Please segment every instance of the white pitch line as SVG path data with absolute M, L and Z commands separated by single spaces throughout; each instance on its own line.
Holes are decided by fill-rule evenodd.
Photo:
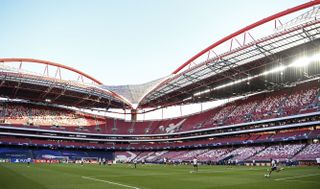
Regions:
M 195 172 L 200 173 L 224 173 L 229 172 L 233 171 L 231 172 L 238 171 L 255 171 L 266 170 L 264 169 L 248 169 L 236 170 L 232 170 L 228 169 L 230 170 L 199 170 Z M 193 172 L 195 171 L 191 171 L 189 172 Z
M 137 187 L 136 187 L 123 184 L 109 181 L 100 179 L 98 179 L 90 177 L 82 176 L 83 179 L 91 180 L 99 182 L 103 182 L 106 183 L 120 186 L 130 188 L 137 189 L 141 189 Z
M 308 174 L 306 175 L 301 175 L 297 176 L 287 177 L 275 179 L 274 180 L 278 181 L 291 179 L 302 178 L 307 177 L 316 176 L 320 175 L 320 174 Z

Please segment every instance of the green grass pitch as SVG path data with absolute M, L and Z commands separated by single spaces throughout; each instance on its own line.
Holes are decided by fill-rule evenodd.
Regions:
M 136 169 L 129 165 L 114 165 L 110 166 L 88 165 L 83 166 L 71 164 L 33 164 L 29 167 L 25 164 L 18 164 L 0 163 L 0 189 L 41 189 L 45 188 L 50 189 L 213 189 L 217 188 L 226 189 L 249 189 L 253 188 L 262 189 L 320 189 L 320 169 L 316 167 L 289 167 L 279 173 L 273 173 L 269 179 L 264 177 L 267 167 L 250 167 L 238 166 L 234 167 L 222 166 L 200 166 L 198 173 L 192 173 L 192 166 L 184 165 L 179 166 L 149 165 L 139 165 Z

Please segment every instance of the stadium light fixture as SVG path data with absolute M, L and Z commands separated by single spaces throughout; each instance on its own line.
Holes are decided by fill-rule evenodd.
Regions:
M 266 71 L 260 74 L 241 79 L 225 84 L 222 85 L 214 88 L 214 90 L 220 89 L 223 88 L 237 84 L 244 82 L 250 82 L 250 80 L 251 80 L 258 77 L 267 75 L 273 73 L 280 72 L 283 76 L 283 72 L 288 66 L 281 65 L 281 66 L 275 68 L 268 71 Z
M 282 65 L 280 66 L 275 68 L 268 71 L 263 72 L 261 75 L 267 75 L 273 73 L 280 72 L 284 71 L 287 67 Z
M 283 71 L 290 67 L 301 67 L 306 66 L 311 63 L 315 62 L 320 61 L 320 53 L 318 54 L 316 54 L 310 57 L 302 57 L 296 60 L 292 63 L 288 65 L 281 65 L 270 70 L 264 72 L 260 74 L 237 80 L 221 85 L 214 88 L 212 89 L 215 90 L 223 88 L 237 84 L 244 82 L 246 82 L 250 84 L 250 80 L 261 76 L 265 76 L 269 74 L 280 72 L 281 75 L 285 74 L 283 72 Z M 202 92 L 199 92 L 195 94 L 196 95 L 194 96 L 203 94 Z
M 192 99 L 192 97 L 188 97 L 188 98 L 183 99 L 183 101 L 187 101 Z
M 314 55 L 310 58 L 312 62 L 316 62 L 320 61 L 320 53 Z
M 289 65 L 291 67 L 304 67 L 310 64 L 311 63 L 315 62 L 320 61 L 320 54 L 316 54 L 310 57 L 301 57 L 299 58 Z
M 299 58 L 289 65 L 291 67 L 304 67 L 311 63 L 311 58 L 306 57 L 303 57 Z
M 220 89 L 226 87 L 230 86 L 244 82 L 247 82 L 259 76 L 257 75 L 255 76 L 250 76 L 246 78 L 241 79 L 228 83 L 214 88 L 214 90 Z
M 211 90 L 210 89 L 206 89 L 206 90 L 195 93 L 194 96 L 199 96 L 203 94 L 209 93 Z

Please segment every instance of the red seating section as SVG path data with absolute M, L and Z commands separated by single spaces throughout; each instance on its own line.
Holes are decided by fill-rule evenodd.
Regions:
M 248 122 L 268 119 L 315 111 L 319 111 L 320 98 L 319 93 L 319 84 L 317 80 L 312 82 L 306 83 L 293 87 L 273 92 L 259 94 L 235 101 L 213 109 L 196 114 L 178 118 L 152 121 L 142 121 L 132 122 L 114 118 L 104 117 L 62 108 L 14 102 L 0 102 L 0 121 L 5 122 L 5 124 L 15 126 L 25 126 L 43 128 L 48 129 L 97 133 L 120 134 L 144 134 L 169 133 L 193 130 L 198 129 L 214 127 L 220 125 L 229 125 Z

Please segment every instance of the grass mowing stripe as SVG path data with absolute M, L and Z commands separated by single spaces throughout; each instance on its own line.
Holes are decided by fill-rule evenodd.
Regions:
M 241 171 L 239 172 L 248 171 L 258 171 L 265 170 L 264 168 L 262 169 L 242 169 L 238 170 L 232 169 L 228 168 L 230 169 L 220 170 L 200 170 L 193 172 L 195 171 L 190 171 L 191 174 L 191 172 L 196 173 L 225 173 L 232 172 Z
M 273 180 L 277 181 L 286 180 L 291 179 L 302 178 L 316 176 L 320 175 L 320 174 L 308 174 L 306 175 L 301 175 L 297 176 L 287 177 L 275 179 Z
M 83 179 L 92 180 L 94 181 L 107 183 L 120 186 L 126 187 L 128 188 L 139 189 L 141 188 L 136 187 L 123 184 L 109 181 L 100 179 L 98 179 L 90 177 L 82 176 Z
M 242 189 L 319 189 L 320 183 L 320 170 L 316 167 L 288 167 L 281 173 L 272 175 L 271 179 L 267 179 L 263 176 L 269 167 L 256 167 L 236 166 L 232 167 L 222 166 L 199 166 L 199 173 L 191 174 L 188 172 L 194 169 L 192 166 L 183 165 L 175 166 L 160 166 L 156 165 L 146 166 L 140 166 L 135 169 L 126 165 L 119 164 L 110 166 L 104 166 L 87 164 L 83 166 L 75 164 L 32 164 L 29 168 L 24 164 L 14 164 L 0 163 L 0 189 L 76 189 L 109 189 L 113 188 L 122 189 L 142 189 L 146 188 L 151 189 L 234 189 L 232 188 Z M 301 178 L 289 178 L 307 175 L 309 177 Z M 277 181 L 274 180 L 279 178 L 287 180 Z M 12 174 L 11 170 L 19 174 Z M 317 174 L 319 175 L 309 176 L 312 174 Z M 85 179 L 81 177 L 90 177 Z
M 0 188 L 3 189 L 25 189 L 27 185 L 27 188 L 38 189 L 45 189 L 46 187 L 37 182 L 32 179 L 27 177 L 23 174 L 21 174 L 18 170 L 13 168 L 13 167 L 6 166 L 6 164 L 0 164 Z M 27 166 L 23 167 L 28 171 L 30 171 L 30 167 L 25 167 Z

